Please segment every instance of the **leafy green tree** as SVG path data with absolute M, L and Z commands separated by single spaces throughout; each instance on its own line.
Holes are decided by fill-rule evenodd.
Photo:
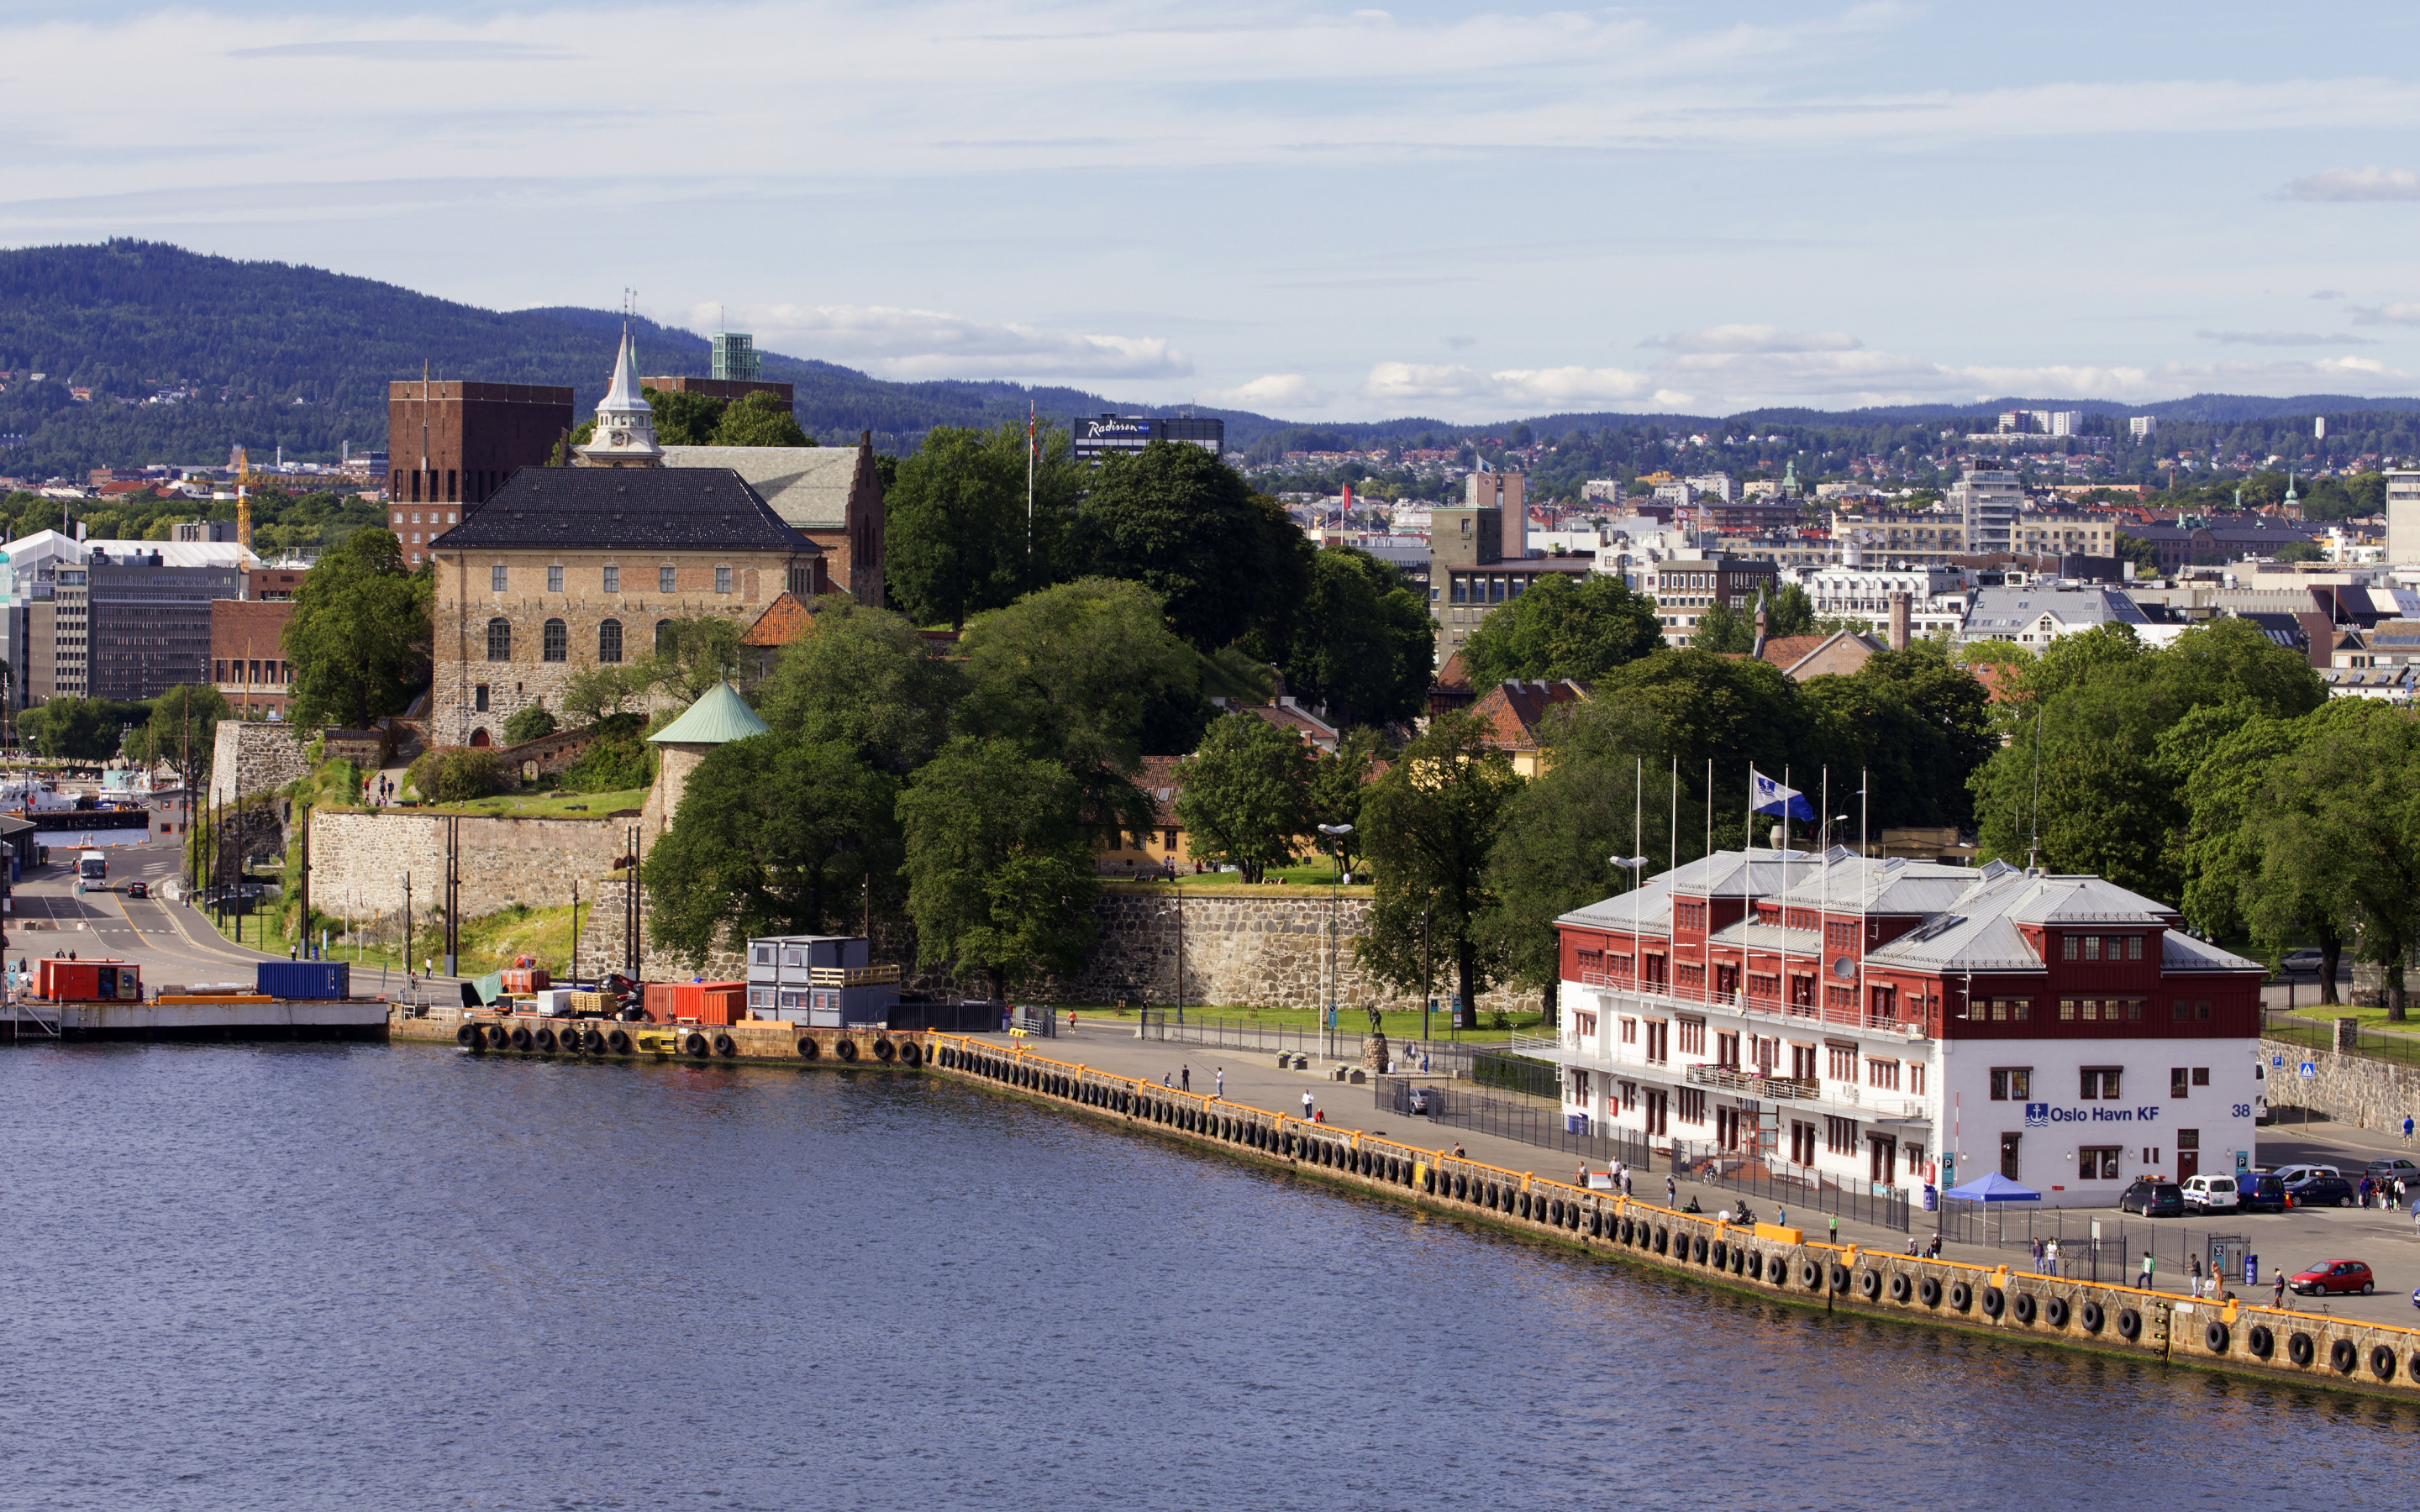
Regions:
M 2261 856 L 2261 870 L 2252 895 L 2255 929 L 2273 939 L 2288 916 L 2288 900 L 2303 903 L 2342 934 L 2353 933 L 2360 958 L 2384 968 L 2388 1019 L 2404 1021 L 2408 1006 L 2404 964 L 2420 923 L 2420 731 L 2406 712 L 2368 700 L 2348 700 L 2332 708 L 2298 748 L 2279 755 L 2272 765 L 2263 806 L 2250 818 L 2251 841 Z
M 687 959 L 700 960 L 717 945 L 737 950 L 752 935 L 858 932 L 861 907 L 892 898 L 902 854 L 898 809 L 902 783 L 842 743 L 768 733 L 719 746 L 691 772 L 673 825 L 650 851 L 643 870 L 655 937 Z
M 1311 560 L 1308 592 L 1290 617 L 1290 640 L 1275 656 L 1294 694 L 1308 702 L 1325 706 L 1329 720 L 1341 726 L 1355 724 L 1408 725 L 1424 712 L 1425 696 L 1433 677 L 1435 632 L 1426 609 L 1392 567 L 1356 548 L 1328 547 Z
M 960 977 L 986 976 L 997 999 L 1041 972 L 1074 973 L 1096 930 L 1089 909 L 1098 890 L 1083 813 L 1084 791 L 1063 764 L 1026 755 L 1012 740 L 961 737 L 915 772 L 896 806 L 904 835 L 903 872 L 908 882 L 906 908 L 918 932 L 920 964 L 946 964 Z
M 1752 650 L 1754 643 L 1754 627 L 1751 614 L 1731 609 L 1722 602 L 1715 602 L 1700 612 L 1690 639 L 1691 648 L 1714 654 L 1745 654 Z
M 407 772 L 407 782 L 424 800 L 440 803 L 467 802 L 504 792 L 510 782 L 510 774 L 501 756 L 490 748 L 429 748 L 412 762 Z
M 2000 748 L 1986 691 L 1968 671 L 1950 662 L 1944 641 L 1914 641 L 1907 650 L 1876 652 L 1854 674 L 1814 677 L 1798 687 L 1799 698 L 1814 721 L 1814 750 L 1842 777 L 1862 767 L 1870 797 L 1864 812 L 1872 831 L 1901 825 L 1966 827 L 1973 822 L 1969 778 Z M 1846 792 L 1856 786 L 1843 779 L 1838 785 Z
M 129 735 L 124 744 L 124 755 L 145 764 L 163 761 L 178 769 L 180 779 L 190 786 L 205 781 L 211 765 L 217 721 L 232 715 L 227 702 L 215 687 L 209 685 L 178 685 L 151 701 L 148 721 Z
M 1652 602 L 1610 575 L 1592 575 L 1577 585 L 1559 576 L 1545 577 L 1516 598 L 1492 610 L 1466 640 L 1462 654 L 1474 688 L 1488 688 L 1511 679 L 1572 679 L 1592 681 L 1662 651 L 1662 630 Z
M 660 445 L 698 445 L 712 444 L 729 402 L 720 397 L 690 391 L 665 391 L 644 387 L 642 394 L 652 411 L 651 424 Z M 584 444 L 586 437 L 578 437 L 574 441 Z
M 1242 636 L 1263 603 L 1257 594 L 1272 537 L 1264 528 L 1265 510 L 1238 471 L 1206 450 L 1189 443 L 1154 440 L 1139 452 L 1113 455 L 1101 461 L 1078 514 L 1079 537 L 1092 572 L 1143 584 L 1163 602 L 1168 622 L 1177 635 L 1206 654 Z
M 886 584 L 894 605 L 917 623 L 962 627 L 968 616 L 1006 606 L 1026 593 L 1071 578 L 1069 527 L 1087 477 L 1072 457 L 1067 432 L 1055 428 L 1040 435 L 1032 471 L 1032 493 L 1029 517 L 1027 437 L 1022 424 L 1004 424 L 986 430 L 943 425 L 928 431 L 918 452 L 898 463 L 895 482 L 886 486 Z
M 1155 718 L 1171 704 L 1200 707 L 1200 658 L 1172 633 L 1153 593 L 1138 582 L 1085 579 L 1035 593 L 970 622 L 960 642 L 965 692 L 956 710 L 956 725 L 967 733 L 1008 739 L 1030 757 L 1058 762 L 1083 788 L 1090 821 L 1139 836 L 1152 825 L 1152 808 L 1134 783 Z
M 745 629 L 735 620 L 724 615 L 707 614 L 671 620 L 658 626 L 654 649 L 649 656 L 629 664 L 626 675 L 636 678 L 645 688 L 662 693 L 684 705 L 706 694 L 715 684 L 737 673 L 744 665 L 738 641 Z
M 1363 798 L 1373 772 L 1391 748 L 1382 733 L 1371 726 L 1356 726 L 1342 733 L 1336 751 L 1320 753 L 1312 764 L 1308 794 L 1309 834 L 1319 826 L 1356 825 L 1354 832 L 1341 838 L 1323 837 L 1343 869 L 1350 870 L 1355 856 L 1360 853 L 1358 824 Z
M 760 390 L 748 393 L 723 409 L 713 430 L 712 444 L 725 446 L 756 447 L 810 447 L 817 443 L 803 431 L 795 417 L 791 406 L 771 393 Z
M 1355 945 L 1356 957 L 1372 976 L 1404 992 L 1418 990 L 1429 969 L 1450 966 L 1457 992 L 1457 1024 L 1471 1024 L 1477 996 L 1504 960 L 1482 922 L 1499 903 L 1486 877 L 1488 862 L 1509 807 L 1522 781 L 1482 719 L 1464 710 L 1438 717 L 1364 794 L 1359 839 L 1373 864 L 1375 887 L 1368 931 Z
M 561 698 L 566 716 L 583 726 L 621 712 L 624 705 L 644 698 L 648 687 L 645 672 L 635 667 L 619 665 L 596 665 L 579 668 L 565 682 Z
M 1745 828 L 1745 799 L 1750 764 L 1777 777 L 1787 770 L 1795 781 L 1829 754 L 1819 748 L 1815 719 L 1798 687 L 1767 661 L 1726 658 L 1694 646 L 1629 663 L 1594 684 L 1592 701 L 1634 705 L 1652 717 L 1667 741 L 1665 756 L 1678 759 L 1682 772 L 1700 786 L 1709 762 L 1713 764 L 1716 795 L 1714 822 L 1718 834 L 1735 839 L 1744 832 L 1728 828 L 1734 822 Z
M 613 713 L 597 719 L 585 726 L 594 735 L 593 741 L 561 774 L 561 788 L 571 793 L 612 793 L 645 788 L 651 783 L 654 768 L 653 751 L 642 739 L 646 720 L 638 713 Z
M 1295 731 L 1280 728 L 1249 712 L 1224 715 L 1210 724 L 1195 757 L 1185 764 L 1176 813 L 1186 829 L 1190 854 L 1205 863 L 1236 865 L 1247 883 L 1260 883 L 1267 867 L 1289 862 L 1311 825 L 1309 805 L 1313 754 Z
M 842 743 L 874 766 L 903 776 L 930 758 L 945 740 L 960 689 L 958 670 L 904 617 L 835 594 L 815 602 L 814 631 L 787 645 L 754 693 L 761 714 L 775 730 L 807 740 Z
M 391 530 L 375 528 L 354 531 L 342 546 L 323 556 L 302 581 L 282 640 L 292 673 L 294 720 L 306 728 L 334 723 L 365 729 L 379 716 L 400 713 L 429 676 L 431 577 L 406 571 L 399 543 Z
M 1555 1022 L 1561 964 L 1555 918 L 1636 885 L 1672 858 L 1696 859 L 1702 849 L 1702 810 L 1691 803 L 1688 821 L 1679 825 L 1664 733 L 1654 717 L 1637 705 L 1593 701 L 1561 706 L 1547 717 L 1542 735 L 1548 762 L 1544 775 L 1521 786 L 1507 806 L 1500 833 L 1489 854 L 1484 886 L 1494 901 L 1477 927 L 1485 951 L 1502 962 L 1510 980 L 1543 991 L 1548 1022 Z M 1633 873 L 1613 865 L 1610 857 L 1642 851 L 1660 863 Z
M 2301 563 L 2315 562 L 2321 559 L 2321 552 L 2316 545 L 2308 541 L 2297 540 L 2288 542 L 2277 548 L 2273 554 L 2275 560 L 2281 563 Z
M 553 733 L 558 727 L 554 715 L 540 704 L 533 704 L 515 713 L 506 719 L 503 728 L 506 745 L 517 745 Z
M 2250 933 L 2269 947 L 2272 959 L 2303 937 L 2313 938 L 2323 954 L 2322 1002 L 2336 1002 L 2335 980 L 2343 941 L 2327 895 L 2287 886 L 2281 870 L 2263 878 L 2264 853 L 2253 822 L 2266 809 L 2271 773 L 2281 759 L 2299 750 L 2324 719 L 2328 710 L 2299 719 L 2274 719 L 2230 705 L 2194 709 L 2159 737 L 2159 759 L 2184 795 L 2188 815 L 2177 864 L 2183 880 L 2180 909 L 2195 928 L 2214 939 Z
M 2122 624 L 2057 639 L 2017 675 L 2011 696 L 1998 710 L 1998 730 L 2009 739 L 1970 779 L 1979 823 L 1980 856 L 2024 859 L 2034 847 L 2038 811 L 2040 856 L 2056 870 L 2096 873 L 2149 897 L 2173 900 L 2183 890 L 2180 840 L 2189 819 L 2173 774 L 2160 760 L 2159 736 L 2197 707 L 2236 704 L 2245 717 L 2295 717 L 2324 702 L 2324 688 L 2300 654 L 2274 645 L 2246 620 L 2226 619 L 2187 630 L 2169 648 L 2149 649 Z
M 147 702 L 126 702 L 56 695 L 20 717 L 19 736 L 40 754 L 48 758 L 91 762 L 103 761 L 121 751 L 126 725 L 148 725 L 152 710 Z

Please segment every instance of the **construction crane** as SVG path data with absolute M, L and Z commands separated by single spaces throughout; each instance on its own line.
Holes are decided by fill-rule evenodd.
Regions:
M 230 465 L 236 475 L 237 524 L 237 540 L 243 548 L 250 548 L 252 542 L 252 528 L 248 489 L 256 476 L 250 470 L 245 447 L 239 442 L 233 449 Z

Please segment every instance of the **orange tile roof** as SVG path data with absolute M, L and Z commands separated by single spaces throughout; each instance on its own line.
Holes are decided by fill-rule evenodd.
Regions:
M 1588 695 L 1586 686 L 1569 679 L 1556 682 L 1513 680 L 1506 682 L 1479 699 L 1471 710 L 1489 724 L 1492 744 L 1503 749 L 1534 750 L 1540 748 L 1538 730 L 1547 712 L 1557 705 L 1583 701 Z
M 739 643 L 746 646 L 769 648 L 785 645 L 813 631 L 814 622 L 812 612 L 790 593 L 784 591 L 765 610 L 742 636 Z
M 2017 669 L 2008 663 L 1993 662 L 1969 663 L 1967 669 L 1985 688 L 1988 702 L 1997 703 L 2013 697 L 2013 676 Z
M 1830 639 L 1828 635 L 1814 634 L 1768 638 L 1763 649 L 1763 659 L 1786 671 Z
M 1462 652 L 1456 651 L 1447 660 L 1436 675 L 1435 685 L 1437 688 L 1467 690 L 1471 687 L 1468 671 Z

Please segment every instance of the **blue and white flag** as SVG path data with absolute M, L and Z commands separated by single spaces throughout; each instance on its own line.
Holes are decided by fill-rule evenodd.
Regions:
M 1782 785 L 1769 777 L 1760 773 L 1751 767 L 1753 812 L 1780 814 L 1786 811 L 1788 817 L 1811 822 L 1816 816 L 1801 792 Z

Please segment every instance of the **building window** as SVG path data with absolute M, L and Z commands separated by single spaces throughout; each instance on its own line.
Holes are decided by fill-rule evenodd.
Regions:
M 2084 957 L 2085 961 L 2099 961 L 2102 955 L 2102 940 L 2100 936 L 2088 935 L 2083 938 Z
M 1637 1026 L 1638 1021 L 1633 1018 L 1625 1017 L 1620 1019 L 1620 1039 L 1621 1043 L 1635 1045 L 1637 1041 Z
M 2119 1147 L 2086 1147 L 2078 1149 L 2078 1179 L 2088 1180 L 2112 1180 L 2119 1179 L 2118 1164 Z
M 2194 1068 L 2192 1077 L 2192 1085 L 2197 1087 L 2208 1087 L 2210 1083 L 2210 1068 Z
M 2142 959 L 2143 936 L 2126 936 L 2126 958 L 2130 961 L 2138 961 Z
M 1908 1089 L 1911 1094 L 1919 1097 L 1924 1096 L 1926 1089 L 1926 1066 L 1920 1062 L 1910 1062 L 1907 1067 Z
M 502 563 L 492 564 L 490 573 L 492 592 L 502 593 L 507 590 L 507 567 Z
M 676 569 L 669 564 L 659 568 L 659 589 L 660 593 L 668 594 L 676 593 Z
M 511 658 L 511 625 L 504 617 L 494 617 L 488 622 L 487 634 L 487 659 L 490 662 L 508 662 Z
M 1857 1078 L 1857 1052 L 1855 1046 L 1828 1045 L 1828 1072 L 1831 1079 L 1854 1084 Z
M 1704 1054 L 1706 1026 L 1702 1020 L 1683 1019 L 1679 1021 L 1679 1052 L 1684 1056 Z
M 623 660 L 622 640 L 622 625 L 618 620 L 607 619 L 600 624 L 598 631 L 598 661 L 603 664 L 618 664 Z
M 1816 1157 L 1816 1130 L 1814 1124 L 1793 1120 L 1791 1126 L 1791 1163 L 1801 1165 L 1812 1165 Z
M 675 638 L 672 620 L 657 621 L 654 629 L 654 651 L 659 656 L 670 655 L 673 650 Z
M 1648 1021 L 1645 1057 L 1651 1063 L 1660 1064 L 1668 1062 L 1669 1057 L 1668 1038 L 1669 1025 L 1664 1021 Z
M 2121 1098 L 2122 1071 L 2118 1068 L 2087 1068 L 2081 1069 L 2079 1097 L 2083 1101 L 2107 1100 L 2114 1101 Z
M 560 565 L 549 565 L 546 570 L 547 576 L 547 589 L 549 593 L 558 594 L 564 592 L 564 577 L 565 569 Z
M 732 592 L 732 569 L 726 565 L 718 565 L 714 570 L 715 591 L 718 594 L 727 594 Z
M 479 712 L 489 712 L 490 692 L 489 685 L 476 685 L 473 689 L 474 701 L 474 711 Z
M 618 565 L 609 564 L 602 568 L 602 591 L 608 594 L 616 594 L 620 593 Z
M 1877 1089 L 1897 1091 L 1900 1086 L 1900 1063 L 1896 1061 L 1876 1059 L 1867 1061 L 1868 1087 Z
M 1857 1151 L 1857 1130 L 1854 1120 L 1838 1117 L 1827 1117 L 1825 1120 L 1825 1144 L 1827 1152 L 1838 1155 L 1854 1155 Z
M 2189 1096 L 2190 1076 L 2188 1068 L 2171 1068 L 2171 1098 L 2183 1098 Z
M 544 623 L 542 633 L 542 660 L 549 662 L 563 662 L 567 660 L 567 625 L 561 618 L 551 618 Z
M 1678 1093 L 1677 1117 L 1683 1124 L 1702 1125 L 1705 1121 L 1705 1094 L 1701 1088 L 1681 1088 Z
M 2071 934 L 2063 937 L 2063 959 L 2071 963 L 2079 959 L 2079 937 Z
M 1993 1101 L 2028 1101 L 2030 1096 L 2030 1068 L 1993 1068 L 1990 1072 L 1990 1098 Z

